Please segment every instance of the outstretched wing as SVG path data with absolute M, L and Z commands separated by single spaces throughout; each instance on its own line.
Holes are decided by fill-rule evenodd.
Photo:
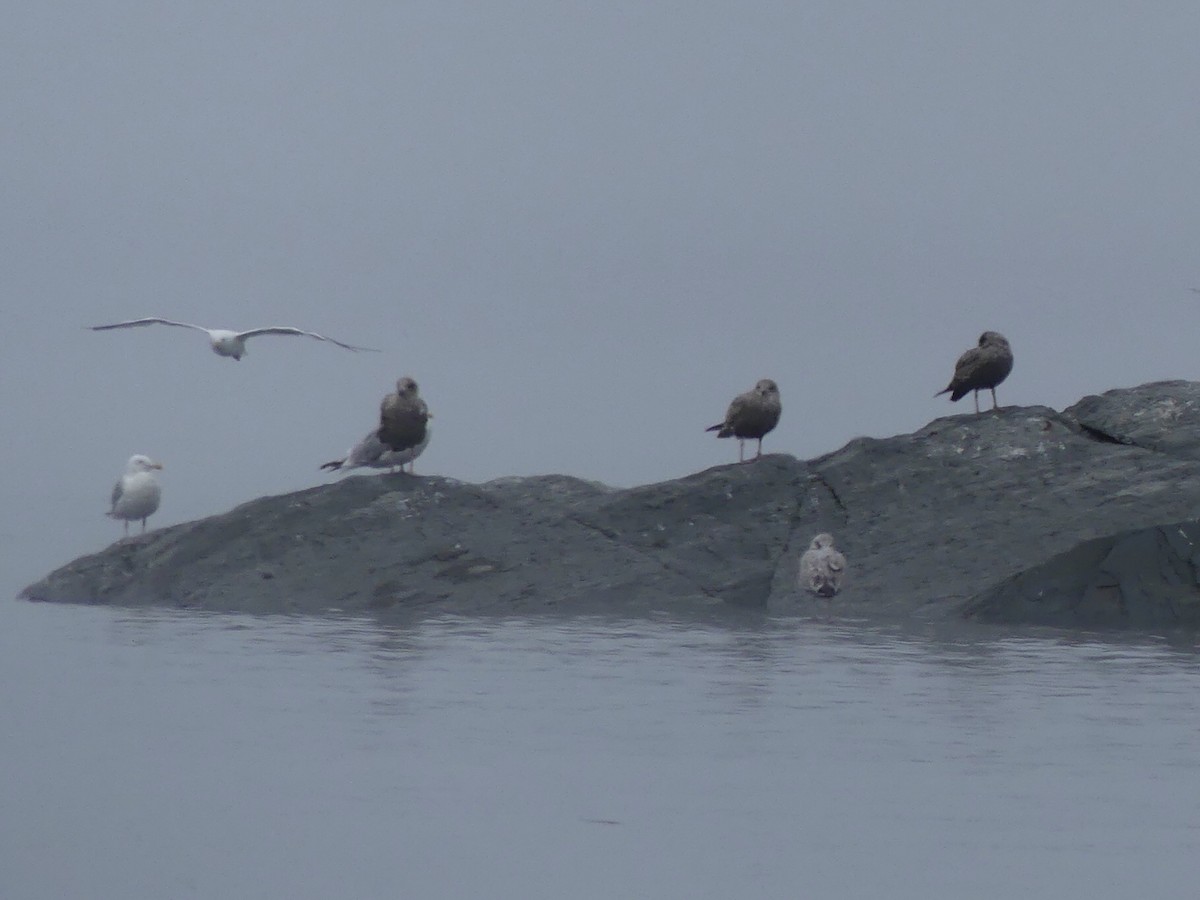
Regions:
M 377 349 L 351 345 L 317 333 L 286 326 L 273 326 L 248 330 L 238 334 L 238 338 L 246 339 L 256 336 L 269 334 L 297 336 L 306 336 L 316 339 L 333 343 L 348 350 L 355 351 L 382 352 Z
M 161 324 L 192 329 L 208 333 L 208 329 L 197 325 L 155 317 L 148 317 L 111 324 L 89 327 L 96 331 L 132 327 L 139 327 L 152 324 Z

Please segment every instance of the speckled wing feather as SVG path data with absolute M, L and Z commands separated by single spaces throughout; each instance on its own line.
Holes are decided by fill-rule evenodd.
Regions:
M 753 393 L 748 392 L 737 396 L 730 404 L 723 422 L 718 433 L 718 437 L 726 437 L 736 435 L 739 429 L 747 420 L 751 413 L 754 397 Z
M 975 387 L 982 354 L 980 348 L 976 347 L 968 350 L 961 355 L 955 364 L 955 372 L 950 385 L 951 395 L 951 400 L 955 402 Z
M 833 547 L 833 538 L 826 533 L 815 537 L 811 546 L 801 557 L 799 568 L 799 577 L 800 585 L 813 593 L 826 598 L 832 597 L 840 591 L 846 564 L 845 556 Z

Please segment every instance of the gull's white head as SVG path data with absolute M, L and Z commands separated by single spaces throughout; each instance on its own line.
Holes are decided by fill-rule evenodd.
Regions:
M 126 474 L 132 474 L 163 469 L 163 465 L 144 455 L 138 454 L 131 457 L 128 461 L 126 467 Z
M 418 383 L 410 377 L 405 376 L 399 379 L 396 384 L 396 392 L 399 397 L 416 397 L 419 393 Z
M 817 550 L 834 547 L 834 539 L 832 535 L 827 533 L 822 533 L 815 536 L 812 540 L 810 549 Z

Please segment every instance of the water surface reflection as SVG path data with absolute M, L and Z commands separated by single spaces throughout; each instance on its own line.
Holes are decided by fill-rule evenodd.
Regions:
M 369 622 L 223 616 L 10 603 L 0 608 L 0 756 L 6 763 L 0 786 L 0 877 L 3 896 L 240 897 L 518 897 L 1073 896 L 1186 895 L 1195 879 L 1199 669 L 1191 640 L 1119 640 L 985 629 L 907 631 L 795 620 L 720 622 L 436 619 L 392 628 Z

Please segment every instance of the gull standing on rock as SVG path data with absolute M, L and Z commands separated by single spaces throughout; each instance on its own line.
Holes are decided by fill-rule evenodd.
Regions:
M 220 356 L 229 357 L 239 361 L 246 351 L 245 341 L 253 336 L 270 335 L 306 336 L 331 343 L 352 351 L 381 352 L 372 348 L 354 346 L 316 333 L 287 326 L 275 326 L 258 328 L 240 332 L 223 329 L 209 329 L 202 326 L 154 317 L 126 321 L 107 325 L 91 326 L 91 330 L 96 331 L 146 326 L 152 324 L 160 324 L 181 327 L 204 332 L 208 335 L 212 351 Z
M 141 519 L 143 534 L 146 529 L 146 519 L 158 509 L 162 491 L 153 471 L 163 469 L 163 465 L 141 454 L 131 457 L 127 462 L 124 473 L 114 486 L 111 497 L 111 510 L 105 514 L 111 518 L 124 520 L 124 534 L 128 535 L 130 521 Z
M 388 394 L 381 403 L 379 428 L 376 433 L 380 441 L 390 450 L 400 452 L 408 451 L 417 447 L 427 440 L 427 421 L 431 417 L 425 402 L 420 397 L 417 382 L 407 375 L 397 381 L 395 392 Z
M 934 395 L 935 397 L 949 392 L 951 401 L 957 401 L 969 391 L 974 391 L 975 411 L 979 413 L 978 393 L 982 389 L 991 389 L 994 410 L 997 406 L 995 388 L 1010 374 L 1013 364 L 1013 354 L 1007 340 L 999 332 L 987 331 L 980 336 L 977 346 L 963 353 L 957 361 L 954 375 L 948 387 Z
M 415 459 L 419 457 L 427 446 L 431 436 L 431 430 L 427 425 L 424 438 L 417 444 L 405 450 L 397 451 L 392 450 L 379 439 L 378 428 L 373 429 L 361 440 L 346 452 L 343 458 L 322 464 L 319 468 L 338 471 L 346 471 L 360 467 L 381 468 L 390 468 L 394 471 L 398 466 L 402 472 L 406 463 L 410 465 L 409 472 L 412 473 Z
M 758 381 L 753 390 L 740 394 L 731 402 L 723 422 L 710 427 L 705 431 L 717 431 L 717 438 L 736 437 L 739 441 L 739 462 L 744 461 L 744 440 L 752 438 L 758 441 L 755 459 L 761 457 L 761 443 L 764 436 L 776 427 L 781 414 L 781 401 L 778 387 L 772 379 L 763 379 Z
M 825 598 L 831 598 L 839 592 L 846 567 L 845 555 L 835 549 L 833 536 L 824 532 L 814 537 L 809 547 L 801 557 L 799 565 L 798 580 L 799 586 Z

